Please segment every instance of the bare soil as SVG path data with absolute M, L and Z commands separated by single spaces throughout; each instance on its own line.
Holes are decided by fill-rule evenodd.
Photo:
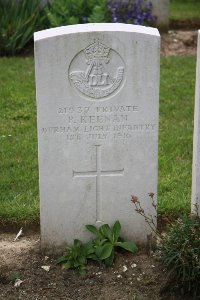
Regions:
M 152 252 L 150 257 L 146 250 L 139 250 L 138 254 L 133 254 L 126 252 L 118 252 L 116 256 L 115 264 L 109 268 L 94 262 L 89 262 L 86 275 L 80 275 L 74 270 L 64 270 L 56 263 L 57 257 L 52 256 L 48 257 L 40 251 L 40 238 L 39 233 L 28 232 L 17 241 L 14 241 L 15 234 L 11 233 L 5 233 L 0 235 L 0 299 L 14 299 L 28 299 L 32 300 L 49 299 L 83 300 L 116 300 L 120 299 L 125 300 L 191 300 L 191 298 L 183 295 L 176 285 L 169 286 L 166 271 L 160 266 L 157 254 Z M 19 279 L 23 282 L 17 287 L 15 287 L 15 279 Z M 49 271 L 46 270 L 42 267 L 49 267 Z
M 114 266 L 110 268 L 94 263 L 89 263 L 86 275 L 82 276 L 73 270 L 62 270 L 60 266 L 56 264 L 56 257 L 45 257 L 40 250 L 40 238 L 38 233 L 27 234 L 19 240 L 14 242 L 15 234 L 7 234 L 1 234 L 0 241 L 0 299 L 45 299 L 90 300 L 99 299 L 112 300 L 119 299 L 128 300 L 132 299 L 143 300 L 155 300 L 162 299 L 160 293 L 166 281 L 166 275 L 163 275 L 163 270 L 159 267 L 159 263 L 155 256 L 149 256 L 144 251 L 140 251 L 137 255 L 130 254 L 126 252 L 122 252 L 118 253 Z M 17 277 L 23 281 L 19 287 L 14 287 L 14 279 Z M 50 266 L 50 271 L 45 271 L 41 266 Z
M 197 30 L 189 30 L 185 31 L 181 30 L 171 30 L 167 33 L 163 33 L 161 36 L 161 55 L 166 56 L 191 56 L 196 55 L 197 47 Z

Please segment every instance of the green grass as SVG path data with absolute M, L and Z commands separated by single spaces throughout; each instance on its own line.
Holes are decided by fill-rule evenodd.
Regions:
M 159 211 L 163 213 L 176 212 L 189 212 L 190 208 L 191 190 L 192 147 L 193 131 L 194 92 L 195 86 L 195 57 L 170 57 L 161 59 L 161 77 L 160 100 L 160 131 L 159 154 Z
M 1 157 L 0 164 L 0 220 L 24 220 L 28 222 L 38 221 L 39 215 L 38 179 L 37 150 L 36 116 L 35 95 L 34 70 L 33 58 L 0 58 L 0 153 Z M 193 117 L 194 95 L 195 69 L 195 57 L 172 57 L 170 58 L 162 58 L 161 63 L 160 130 L 159 159 L 159 211 L 163 213 L 169 213 L 188 212 L 190 208 L 191 182 L 192 146 Z
M 198 0 L 170 0 L 170 19 L 173 20 L 189 20 L 200 19 L 200 1 Z
M 0 131 L 0 154 L 1 158 L 0 165 L 0 217 L 4 219 L 17 220 L 26 219 L 30 221 L 38 220 L 39 212 L 39 206 L 37 166 L 37 149 L 36 126 L 36 117 L 35 94 L 33 58 L 1 58 L 0 61 Z

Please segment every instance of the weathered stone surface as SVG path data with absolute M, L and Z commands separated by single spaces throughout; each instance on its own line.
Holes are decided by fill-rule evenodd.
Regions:
M 199 29 L 198 36 L 198 41 L 197 56 L 196 77 L 196 82 L 195 103 L 194 124 L 193 149 L 193 159 L 192 190 L 192 206 L 191 208 L 193 213 L 197 213 L 197 209 L 198 209 L 198 213 L 200 213 L 200 31 Z
M 62 246 L 66 243 L 71 244 L 75 238 L 86 240 L 90 237 L 83 225 L 108 223 L 112 225 L 118 218 L 122 225 L 122 237 L 145 244 L 147 235 L 150 231 L 144 219 L 135 212 L 133 203 L 130 201 L 132 193 L 139 198 L 146 214 L 155 215 L 148 193 L 155 192 L 155 203 L 157 194 L 158 105 L 159 99 L 159 57 L 160 37 L 156 29 L 139 26 L 120 24 L 85 24 L 56 28 L 35 33 L 35 53 L 38 123 L 41 216 L 41 240 L 43 248 Z
M 163 31 L 167 31 L 169 27 L 169 0 L 152 0 L 150 1 L 153 5 L 153 16 L 154 14 L 157 18 L 155 22 L 156 27 Z

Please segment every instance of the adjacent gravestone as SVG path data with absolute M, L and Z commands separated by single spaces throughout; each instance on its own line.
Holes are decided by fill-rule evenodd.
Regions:
M 194 123 L 194 127 L 193 148 L 193 165 L 192 184 L 192 208 L 191 208 L 193 213 L 197 213 L 197 207 L 198 209 L 198 213 L 200 213 L 200 31 L 199 29 L 198 36 L 197 58 L 196 77 L 196 83 L 195 102 L 195 106 Z
M 163 31 L 167 31 L 169 28 L 169 0 L 151 0 L 150 2 L 152 3 L 153 7 L 153 8 L 152 12 L 154 16 L 156 16 L 155 24 L 159 29 L 159 30 Z
M 154 192 L 156 202 L 157 186 L 158 109 L 159 97 L 159 55 L 160 38 L 157 29 L 124 24 L 84 24 L 51 29 L 35 33 L 35 55 L 38 123 L 39 157 L 40 196 L 41 206 L 41 238 L 42 248 L 48 248 L 62 246 L 66 243 L 71 245 L 75 238 L 86 240 L 90 237 L 85 228 L 85 224 L 98 224 L 107 223 L 111 225 L 118 219 L 122 225 L 122 237 L 141 243 L 145 242 L 150 229 L 143 218 L 135 212 L 133 204 L 130 200 L 132 194 L 138 197 L 146 213 L 156 218 L 148 193 Z

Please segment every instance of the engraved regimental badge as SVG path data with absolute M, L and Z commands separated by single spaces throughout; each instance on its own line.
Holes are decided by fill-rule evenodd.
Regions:
M 69 71 L 69 77 L 72 84 L 75 89 L 79 91 L 79 93 L 95 100 L 102 100 L 106 97 L 116 94 L 122 84 L 124 77 L 124 72 L 125 68 L 124 63 L 121 57 L 117 52 L 110 48 L 105 45 L 98 40 L 96 41 L 77 54 L 73 59 L 70 66 Z

